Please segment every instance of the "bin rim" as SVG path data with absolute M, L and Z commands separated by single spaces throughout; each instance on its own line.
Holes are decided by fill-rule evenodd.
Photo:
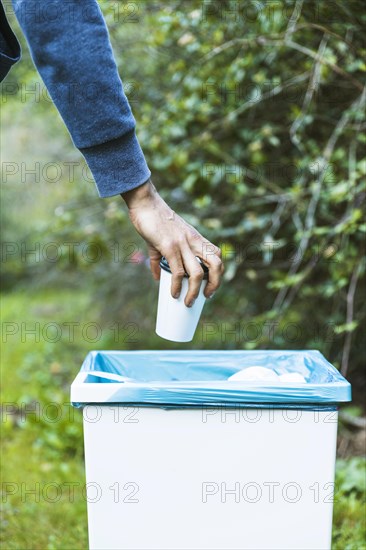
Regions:
M 328 362 L 318 350 L 141 350 L 117 351 L 97 350 L 88 353 L 77 376 L 71 386 L 71 401 L 74 406 L 81 406 L 92 403 L 121 404 L 131 403 L 145 405 L 197 406 L 246 404 L 250 406 L 265 406 L 285 404 L 292 405 L 334 405 L 351 400 L 351 386 L 336 368 Z M 120 367 L 137 360 L 151 361 L 150 368 L 154 371 L 154 365 L 161 369 L 167 364 L 177 362 L 181 371 L 184 365 L 192 365 L 199 370 L 200 360 L 205 359 L 206 369 L 208 360 L 217 365 L 212 370 L 220 369 L 219 360 L 238 366 L 238 359 L 251 361 L 265 356 L 275 360 L 281 358 L 287 362 L 298 359 L 310 364 L 314 370 L 314 377 L 323 375 L 324 380 L 319 382 L 308 382 L 307 384 L 257 381 L 229 382 L 225 379 L 165 380 L 142 380 L 104 383 L 94 377 L 93 372 L 102 370 L 106 372 L 116 370 Z

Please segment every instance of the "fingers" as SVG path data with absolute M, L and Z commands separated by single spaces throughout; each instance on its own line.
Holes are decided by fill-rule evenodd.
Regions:
M 205 288 L 204 292 L 205 298 L 211 298 L 216 291 L 219 287 L 221 283 L 222 276 L 224 271 L 224 267 L 220 257 L 214 255 L 209 257 L 205 262 L 209 269 L 208 278 L 208 282 Z
M 187 307 L 192 307 L 196 298 L 197 298 L 199 293 L 204 274 L 204 272 L 200 264 L 195 256 L 188 246 L 183 250 L 183 259 L 185 268 L 189 276 L 188 284 L 189 286 L 184 302 Z
M 185 271 L 179 249 L 178 251 L 171 255 L 166 254 L 166 257 L 168 261 L 170 269 L 172 273 L 171 294 L 173 298 L 177 298 L 180 296 L 182 285 L 182 281 L 185 274 Z
M 160 278 L 160 266 L 159 264 L 160 260 L 152 259 L 150 259 L 150 267 L 153 277 L 155 280 L 159 280 Z
M 161 272 L 159 263 L 162 256 L 156 249 L 151 246 L 148 247 L 148 248 L 150 260 L 150 267 L 153 277 L 156 281 L 160 279 L 160 272 Z
M 224 267 L 223 263 L 221 259 L 221 250 L 216 246 L 208 241 L 204 240 L 201 243 L 202 248 L 200 252 L 198 250 L 196 255 L 200 257 L 209 269 L 208 278 L 208 282 L 205 288 L 204 293 L 205 297 L 208 298 L 212 297 L 221 284 L 222 276 L 224 272 Z
M 162 254 L 153 245 L 149 245 L 150 265 L 154 279 L 160 279 L 160 267 L 159 263 L 163 253 L 167 259 L 172 273 L 171 294 L 174 298 L 178 298 L 181 293 L 183 278 L 187 272 L 189 276 L 188 285 L 188 292 L 184 298 L 184 302 L 187 307 L 191 307 L 198 296 L 204 275 L 203 269 L 197 259 L 198 256 L 208 268 L 208 281 L 204 290 L 204 296 L 209 299 L 220 286 L 224 269 L 220 249 L 206 239 L 195 230 L 192 227 L 189 231 L 185 230 L 182 235 L 177 238 L 171 238 L 171 242 L 165 243 L 168 246 L 163 246 L 161 250 Z

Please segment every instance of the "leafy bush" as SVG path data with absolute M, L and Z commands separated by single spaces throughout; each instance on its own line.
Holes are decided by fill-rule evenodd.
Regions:
M 164 3 L 136 3 L 136 14 L 127 13 L 127 7 L 101 1 L 126 89 L 138 124 L 138 135 L 153 173 L 154 183 L 177 211 L 223 249 L 226 271 L 223 288 L 205 309 L 205 316 L 193 346 L 217 348 L 318 348 L 350 377 L 358 392 L 366 385 L 361 368 L 361 323 L 365 316 L 364 265 L 362 253 L 366 226 L 361 214 L 365 194 L 364 123 L 364 48 L 360 32 L 366 18 L 360 1 L 347 2 L 285 1 L 269 3 L 209 2 L 191 1 Z M 93 195 L 71 187 L 72 199 L 64 193 L 55 214 L 26 235 L 27 240 L 46 238 L 52 241 L 96 242 L 103 252 L 103 262 L 89 263 L 77 252 L 54 265 L 44 263 L 28 266 L 33 277 L 43 276 L 45 281 L 88 285 L 105 317 L 115 320 L 132 320 L 144 328 L 143 339 L 133 347 L 157 347 L 166 345 L 153 336 L 156 291 L 142 262 L 114 261 L 111 240 L 144 251 L 144 245 L 135 235 L 117 198 L 101 202 L 96 210 Z M 47 122 L 44 139 L 46 151 L 55 133 L 54 125 L 47 126 L 52 109 L 49 104 L 33 107 Z M 13 70 L 26 80 L 36 78 L 25 60 Z M 67 158 L 71 150 L 64 139 L 57 153 Z M 9 280 L 18 267 L 13 265 Z
M 360 2 L 311 2 L 240 3 L 236 2 L 204 3 L 194 1 L 158 6 L 152 13 L 141 4 L 140 29 L 149 37 L 130 52 L 126 26 L 114 24 L 106 2 L 105 11 L 110 18 L 112 37 L 125 81 L 135 80 L 132 105 L 138 119 L 138 133 L 158 187 L 183 215 L 214 242 L 221 245 L 226 263 L 225 286 L 213 302 L 209 321 L 216 320 L 202 336 L 199 345 L 238 347 L 320 348 L 344 372 L 356 373 L 362 363 L 360 321 L 365 317 L 365 294 L 360 281 L 366 268 L 361 254 L 366 226 L 361 211 L 365 195 L 364 122 L 365 91 L 363 81 L 365 67 L 360 30 L 365 21 Z

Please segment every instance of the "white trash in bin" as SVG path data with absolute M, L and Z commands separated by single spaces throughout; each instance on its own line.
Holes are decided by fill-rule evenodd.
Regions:
M 214 351 L 90 352 L 71 387 L 71 402 L 83 407 L 89 534 L 90 549 L 219 550 L 330 549 L 337 423 L 337 403 L 351 400 L 350 384 L 316 351 Z M 278 376 L 273 380 L 256 380 L 229 381 L 229 377 L 247 367 L 256 366 L 272 370 Z M 291 373 L 298 374 L 297 380 L 280 380 Z M 119 375 L 127 382 L 115 382 Z

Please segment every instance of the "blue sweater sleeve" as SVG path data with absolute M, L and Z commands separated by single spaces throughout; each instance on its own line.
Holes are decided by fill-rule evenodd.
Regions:
M 135 122 L 119 76 L 113 54 L 105 21 L 96 0 L 54 0 L 50 3 L 39 0 L 13 0 L 14 11 L 29 45 L 33 60 L 72 137 L 74 143 L 84 156 L 91 170 L 101 197 L 107 197 L 128 191 L 146 182 L 151 175 L 135 133 Z
M 7 20 L 4 8 L 0 0 L 0 83 L 5 78 L 12 66 L 20 59 L 21 53 L 20 45 Z

